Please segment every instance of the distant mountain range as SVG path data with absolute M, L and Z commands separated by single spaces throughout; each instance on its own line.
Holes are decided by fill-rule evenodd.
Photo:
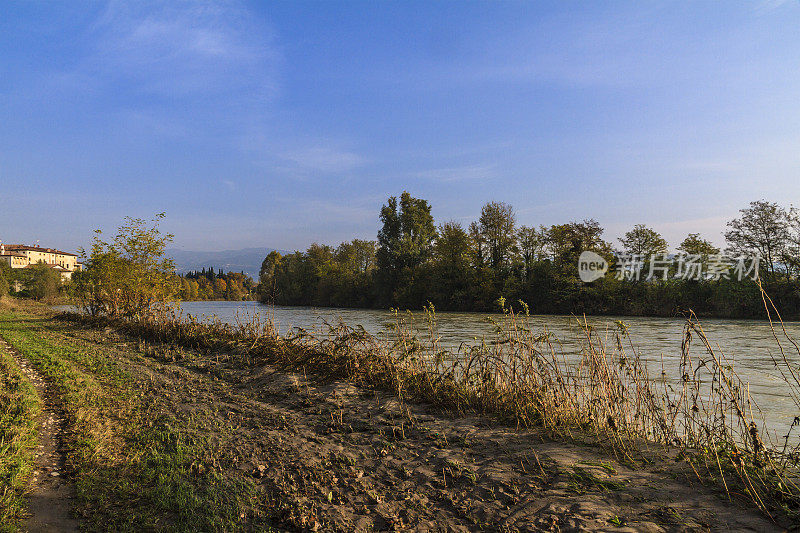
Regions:
M 257 281 L 262 261 L 274 249 L 266 248 L 245 248 L 243 249 L 207 252 L 203 251 L 192 251 L 177 249 L 166 249 L 165 255 L 174 259 L 177 272 L 182 274 L 190 271 L 206 269 L 213 267 L 216 271 L 220 270 L 238 272 L 243 272 Z M 282 255 L 286 251 L 278 250 Z

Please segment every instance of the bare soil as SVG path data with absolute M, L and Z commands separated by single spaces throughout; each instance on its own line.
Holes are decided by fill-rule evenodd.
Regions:
M 621 461 L 599 446 L 559 441 L 538 430 L 509 428 L 487 419 L 444 413 L 425 405 L 407 403 L 394 394 L 357 387 L 344 381 L 315 380 L 313 367 L 297 374 L 279 371 L 267 365 L 247 366 L 229 354 L 200 354 L 170 346 L 146 344 L 113 331 L 70 326 L 40 331 L 43 336 L 103 353 L 135 379 L 145 405 L 153 405 L 152 420 L 166 419 L 200 430 L 206 455 L 193 468 L 256 485 L 255 498 L 242 512 L 237 526 L 244 530 L 263 531 L 265 523 L 281 531 L 670 531 L 782 531 L 786 530 L 759 512 L 743 494 L 727 494 L 718 482 L 702 482 L 686 463 L 665 455 L 642 465 Z M 39 433 L 40 446 L 30 496 L 31 518 L 23 525 L 27 531 L 77 531 L 79 525 L 69 512 L 74 503 L 74 488 L 66 481 L 61 443 L 68 439 L 56 396 L 39 373 L 11 351 L 45 402 Z M 78 517 L 92 514 L 77 501 Z M 11 349 L 0 339 L 1 349 Z
M 597 446 L 558 442 L 537 430 L 517 430 L 482 419 L 441 413 L 425 405 L 407 404 L 393 394 L 360 388 L 343 381 L 314 381 L 310 375 L 281 372 L 269 366 L 239 367 L 223 354 L 199 355 L 165 346 L 146 349 L 144 358 L 134 348 L 138 342 L 113 332 L 83 329 L 69 335 L 82 342 L 115 346 L 108 354 L 130 362 L 130 372 L 140 377 L 176 416 L 206 421 L 210 455 L 198 468 L 213 468 L 226 476 L 253 479 L 261 495 L 240 518 L 243 528 L 265 516 L 279 529 L 334 531 L 763 531 L 785 530 L 757 511 L 743 495 L 728 495 L 715 483 L 702 484 L 686 463 L 666 457 L 643 465 L 625 464 Z

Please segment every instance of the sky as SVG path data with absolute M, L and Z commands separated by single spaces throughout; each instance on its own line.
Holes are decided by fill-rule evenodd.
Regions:
M 72 251 L 89 243 L 96 227 L 112 235 L 126 216 L 148 218 L 165 211 L 164 229 L 174 234 L 174 247 L 208 251 L 260 246 L 290 250 L 360 238 L 375 239 L 380 206 L 405 190 L 430 202 L 435 220 L 470 223 L 487 201 L 504 201 L 515 207 L 518 223 L 537 226 L 594 218 L 606 229 L 605 239 L 615 240 L 635 224 L 644 223 L 661 232 L 673 248 L 691 231 L 722 244 L 725 224 L 752 200 L 767 199 L 788 207 L 800 198 L 800 5 L 799 1 L 707 2 L 320 2 L 4 2 L 0 7 L 0 241 L 39 244 Z

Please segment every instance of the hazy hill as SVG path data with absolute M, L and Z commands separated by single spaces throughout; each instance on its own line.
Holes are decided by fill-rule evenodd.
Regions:
M 212 267 L 216 270 L 232 271 L 237 272 L 242 271 L 257 280 L 261 264 L 266 255 L 274 249 L 260 248 L 247 248 L 235 250 L 213 251 L 193 251 L 177 249 L 167 249 L 165 255 L 174 259 L 178 273 L 185 273 L 189 271 Z M 282 254 L 285 252 L 279 250 Z

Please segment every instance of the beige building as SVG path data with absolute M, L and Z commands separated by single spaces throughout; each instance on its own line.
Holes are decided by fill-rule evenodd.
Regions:
M 16 245 L 6 245 L 0 244 L 0 259 L 6 262 L 12 268 L 28 268 L 41 262 L 49 266 L 61 274 L 62 279 L 67 280 L 71 278 L 73 272 L 81 270 L 81 265 L 77 260 L 77 255 L 49 248 L 43 248 L 38 246 Z

